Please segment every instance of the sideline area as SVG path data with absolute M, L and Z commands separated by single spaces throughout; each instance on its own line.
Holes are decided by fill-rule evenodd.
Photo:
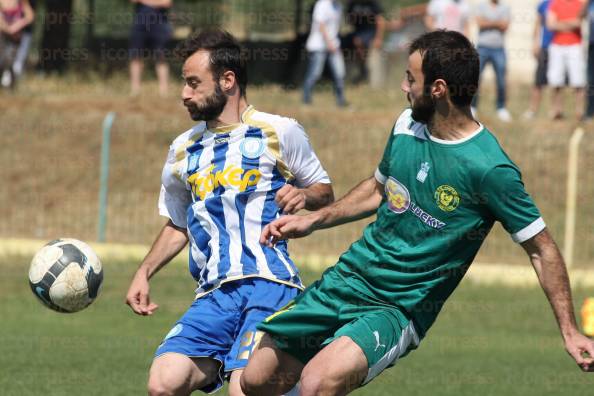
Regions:
M 507 265 L 503 263 L 483 263 L 477 262 L 473 263 L 465 277 L 470 283 L 487 285 L 498 284 L 516 287 L 533 287 L 538 285 L 538 280 L 526 257 L 526 265 L 518 266 Z M 102 261 L 124 261 L 128 260 L 140 263 L 148 251 L 150 246 L 129 244 L 99 243 L 89 243 Z M 0 260 L 5 257 L 24 256 L 31 256 L 48 241 L 29 239 L 0 239 Z M 322 270 L 335 262 L 336 257 L 313 255 L 293 255 L 299 266 L 318 271 Z M 573 269 L 570 273 L 571 284 L 573 288 L 581 288 L 594 287 L 594 272 L 581 269 Z M 187 255 L 187 249 L 180 254 Z

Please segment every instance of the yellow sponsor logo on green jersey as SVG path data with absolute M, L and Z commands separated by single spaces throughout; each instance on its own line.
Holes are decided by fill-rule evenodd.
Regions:
M 457 191 L 452 187 L 448 185 L 442 185 L 437 188 L 434 197 L 439 208 L 444 211 L 449 212 L 455 210 L 458 206 L 460 201 L 460 197 Z

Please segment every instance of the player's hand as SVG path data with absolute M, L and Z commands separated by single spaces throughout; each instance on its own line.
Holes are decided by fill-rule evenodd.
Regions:
M 594 371 L 594 341 L 583 335 L 576 332 L 573 336 L 566 339 L 565 344 L 566 351 L 572 356 L 578 365 L 583 371 L 590 372 Z
M 300 210 L 305 208 L 306 202 L 306 195 L 304 191 L 291 185 L 285 184 L 282 188 L 278 190 L 275 197 L 275 201 L 281 210 L 285 213 L 290 214 L 294 214 Z
M 269 247 L 273 247 L 279 240 L 283 240 L 291 238 L 298 238 L 306 236 L 312 233 L 314 229 L 314 221 L 311 215 L 305 216 L 287 215 L 279 218 L 265 226 L 261 234 L 260 243 Z
M 148 315 L 152 315 L 158 307 L 158 305 L 150 301 L 149 290 L 149 283 L 147 278 L 144 274 L 137 272 L 133 279 L 126 296 L 126 302 L 136 314 L 145 316 Z

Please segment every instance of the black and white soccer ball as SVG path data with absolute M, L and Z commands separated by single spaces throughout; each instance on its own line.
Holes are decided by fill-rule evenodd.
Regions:
M 75 239 L 64 238 L 51 241 L 37 252 L 32 260 L 29 271 L 29 283 L 33 292 L 43 304 L 55 311 L 69 313 L 80 311 L 90 305 L 98 297 L 103 279 L 103 270 L 100 260 L 90 246 L 83 242 Z

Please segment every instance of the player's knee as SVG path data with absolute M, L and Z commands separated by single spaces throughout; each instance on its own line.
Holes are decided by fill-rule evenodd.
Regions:
M 166 371 L 160 371 L 158 372 L 152 372 L 149 377 L 148 386 L 148 394 L 151 396 L 170 396 L 178 394 L 185 387 L 185 382 L 173 373 L 169 373 Z
M 243 393 L 248 396 L 261 394 L 261 390 L 265 384 L 261 375 L 254 375 L 256 374 L 255 370 L 250 370 L 249 366 L 243 372 L 240 378 L 240 386 Z
M 174 395 L 175 390 L 167 386 L 167 384 L 161 380 L 155 379 L 152 376 L 149 380 L 147 387 L 148 393 L 149 396 L 159 396 Z
M 301 376 L 300 389 L 300 396 L 310 396 L 323 394 L 324 395 L 330 395 L 343 394 L 345 389 L 344 382 L 337 379 L 327 373 L 322 372 L 318 370 L 308 370 L 305 368 Z
M 324 384 L 324 380 L 321 376 L 314 373 L 308 373 L 304 371 L 301 378 L 300 392 L 301 396 L 309 396 L 318 395 L 328 386 Z

